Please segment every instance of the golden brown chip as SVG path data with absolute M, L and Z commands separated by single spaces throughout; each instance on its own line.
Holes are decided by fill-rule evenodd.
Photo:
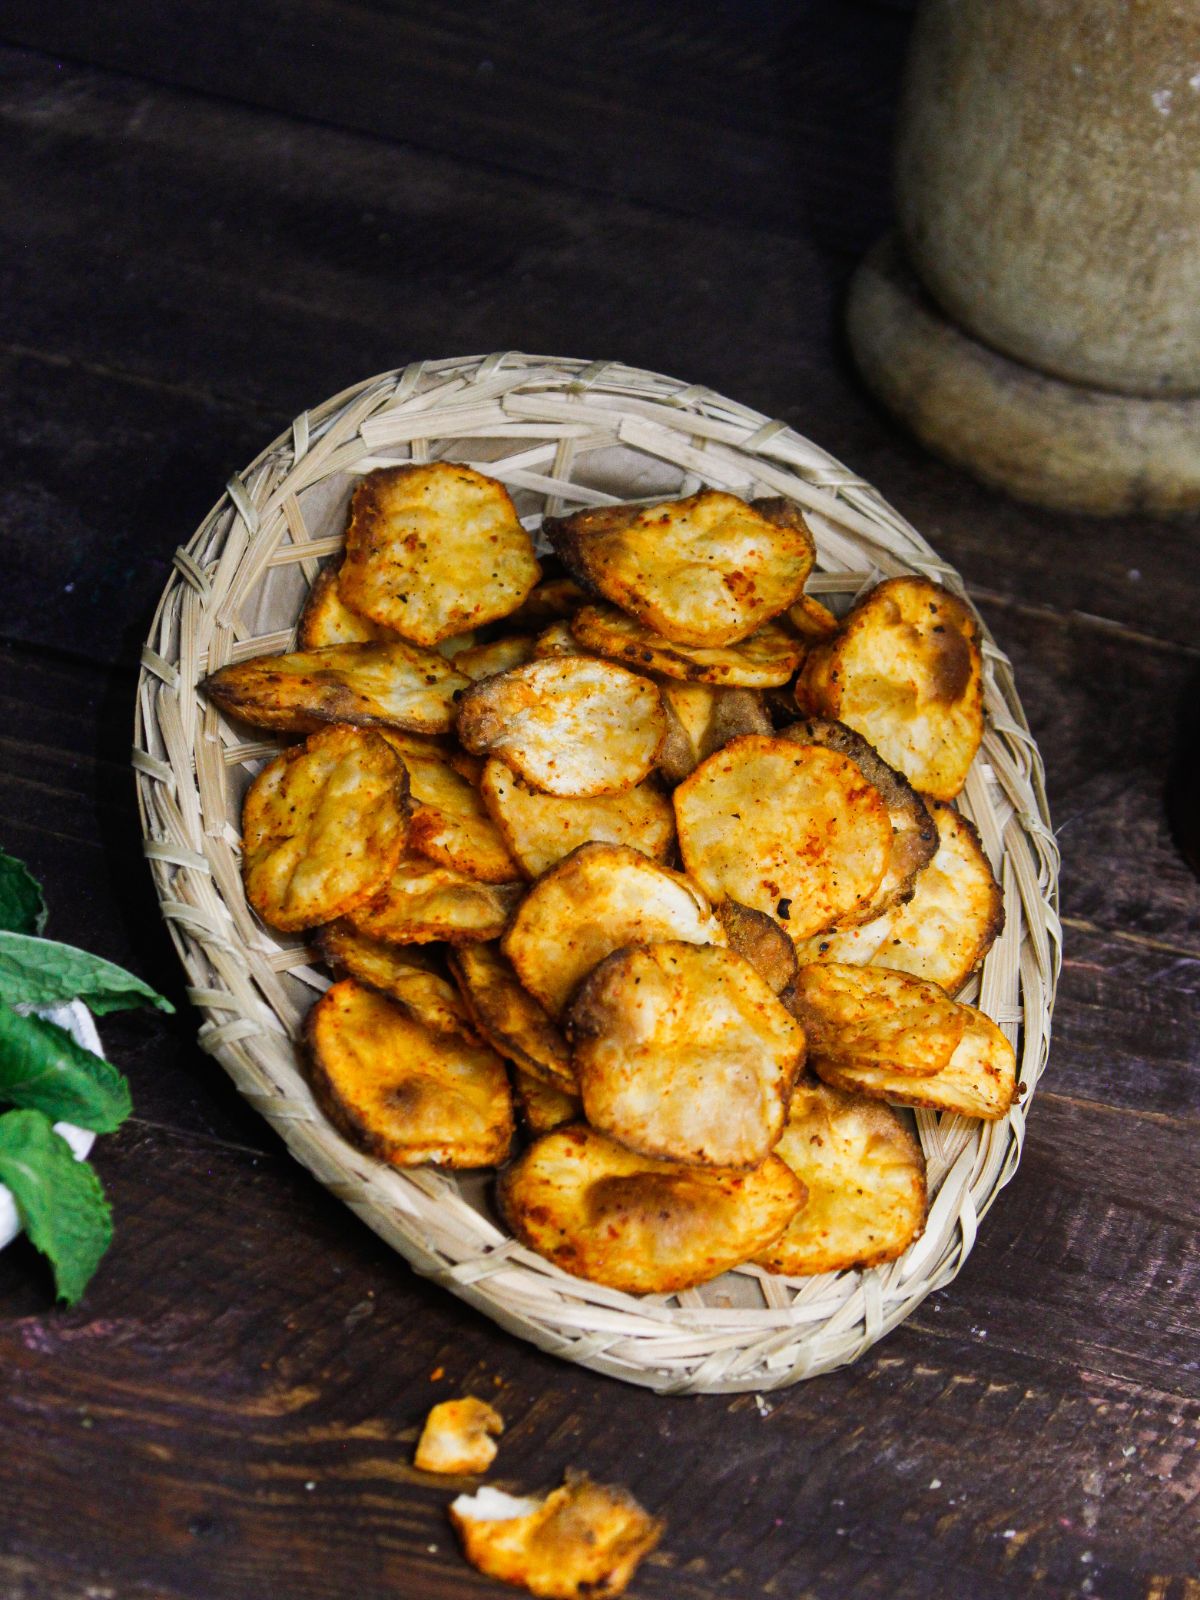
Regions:
M 803 593 L 789 609 L 787 618 L 799 635 L 809 644 L 828 637 L 838 629 L 839 623 L 834 613 L 813 597 Z
M 766 1157 L 781 1134 L 792 1084 L 804 1054 L 804 1033 L 747 961 L 725 948 L 672 941 L 620 950 L 601 962 L 581 984 L 568 1011 L 568 1027 L 586 1118 L 593 1127 L 643 1155 L 716 1167 L 754 1167 Z
M 878 1067 L 854 1064 L 831 1058 L 813 1059 L 814 1068 L 825 1081 L 841 1088 L 900 1104 L 997 1121 L 1009 1111 L 1015 1091 L 1016 1069 L 1014 1049 L 993 1021 L 974 1007 L 963 1006 L 968 1016 L 962 1039 L 946 1067 L 929 1077 L 916 1077 Z
M 339 585 L 344 600 L 358 612 L 427 648 L 463 631 L 506 616 L 519 607 L 541 576 L 531 541 L 519 521 L 508 493 L 500 483 L 458 463 L 441 462 L 380 469 L 365 476 L 354 491 Z
M 476 681 L 510 670 L 533 659 L 535 639 L 525 636 L 507 636 L 487 643 L 476 645 L 458 652 L 454 658 L 456 669 Z
M 832 961 L 862 963 L 905 971 L 938 984 L 952 995 L 960 990 L 980 963 L 1004 926 L 1003 898 L 973 824 L 947 804 L 931 800 L 927 804 L 938 833 L 937 853 L 917 877 L 911 898 L 865 927 L 818 935 L 799 950 L 801 962 Z
M 646 778 L 653 766 L 667 726 L 656 686 L 619 666 L 582 657 L 535 661 L 476 685 L 461 697 L 456 725 L 464 746 L 475 754 L 498 754 L 533 787 L 559 796 L 592 796 L 628 790 Z
M 591 841 L 627 844 L 655 859 L 667 859 L 675 841 L 674 808 L 653 777 L 619 794 L 590 797 L 550 796 L 527 787 L 500 758 L 488 759 L 481 780 L 482 797 L 510 853 L 527 877 L 538 877 L 580 845 Z
M 803 1186 L 784 1162 L 770 1154 L 758 1168 L 737 1172 L 691 1166 L 641 1156 L 581 1123 L 555 1129 L 534 1142 L 498 1179 L 498 1196 L 502 1212 L 516 1238 L 567 1272 L 630 1293 L 670 1293 L 703 1283 L 766 1249 L 779 1236 L 806 1198 Z
M 340 919 L 317 930 L 311 940 L 336 977 L 350 976 L 362 985 L 380 991 L 402 1007 L 412 1019 L 436 1033 L 450 1033 L 469 1038 L 479 1037 L 455 985 L 446 978 L 434 956 L 422 947 L 412 945 L 402 947 L 363 936 L 346 920 Z
M 356 929 L 369 937 L 398 944 L 423 943 L 444 940 L 453 943 L 493 940 L 500 936 L 524 885 L 490 885 L 416 855 L 403 855 L 376 896 L 353 909 L 350 919 Z
M 514 1095 L 525 1122 L 531 1134 L 535 1136 L 567 1123 L 580 1120 L 582 1116 L 582 1105 L 579 1098 L 516 1068 L 512 1074 Z
M 817 744 L 853 759 L 865 779 L 877 789 L 887 805 L 892 832 L 889 860 L 882 879 L 868 904 L 839 920 L 838 927 L 869 922 L 911 894 L 917 875 L 933 857 L 937 847 L 937 830 L 924 802 L 908 781 L 885 762 L 860 735 L 841 722 L 823 718 L 811 718 L 780 730 L 779 736 L 803 744 Z
M 385 997 L 346 979 L 333 985 L 307 1015 L 306 1028 L 316 1099 L 342 1135 L 369 1153 L 401 1168 L 433 1162 L 458 1169 L 498 1164 L 507 1156 L 513 1133 L 511 1096 L 502 1060 L 487 1047 L 424 1028 Z
M 504 1431 L 503 1419 L 493 1406 L 476 1397 L 469 1396 L 436 1404 L 428 1413 L 414 1456 L 414 1465 L 421 1471 L 458 1475 L 480 1473 L 490 1466 L 497 1453 L 496 1437 Z
M 570 632 L 579 645 L 602 656 L 614 658 L 636 668 L 675 679 L 719 685 L 761 688 L 788 682 L 804 654 L 803 642 L 776 624 L 768 623 L 739 643 L 721 647 L 691 647 L 674 643 L 611 606 L 586 606 L 570 622 Z
M 792 604 L 801 593 L 814 559 L 814 544 L 799 507 L 778 498 L 747 503 L 721 491 L 705 490 L 689 497 L 652 506 L 620 505 L 584 510 L 564 519 L 547 519 L 542 527 L 554 548 L 581 580 L 666 639 L 683 645 L 713 648 L 737 643 Z
M 437 652 L 449 660 L 455 660 L 462 653 L 467 650 L 472 649 L 479 643 L 477 630 L 469 630 L 465 632 L 454 635 L 439 642 L 436 647 Z
M 968 605 L 926 578 L 904 576 L 881 583 L 858 602 L 834 636 L 809 651 L 797 682 L 796 699 L 802 711 L 836 718 L 863 734 L 888 764 L 904 774 L 920 792 L 947 801 L 960 791 L 982 736 L 982 664 L 979 626 Z
M 806 1079 L 794 1088 L 787 1124 L 775 1152 L 807 1187 L 808 1201 L 777 1241 L 756 1260 L 770 1272 L 799 1276 L 879 1266 L 898 1257 L 923 1232 L 927 1210 L 926 1163 L 919 1144 L 894 1111 L 862 1095 L 849 1094 L 813 1079 Z
M 450 963 L 460 986 L 462 996 L 479 1030 L 497 1052 L 531 1075 L 574 1092 L 577 1084 L 566 1041 L 546 1012 L 523 986 L 497 945 L 485 943 L 463 946 L 450 954 Z
M 714 909 L 727 937 L 729 947 L 747 960 L 767 983 L 775 994 L 780 994 L 792 984 L 796 976 L 798 965 L 795 945 L 773 918 L 730 899 L 718 903 Z
M 815 745 L 802 745 L 777 737 L 748 735 L 735 739 L 704 762 L 673 792 L 680 846 L 687 872 L 713 900 L 730 898 L 773 917 L 794 940 L 804 938 L 852 913 L 875 894 L 889 860 L 892 835 L 885 801 L 849 758 Z
M 513 1497 L 485 1485 L 472 1498 L 461 1494 L 450 1505 L 450 1517 L 462 1541 L 467 1560 L 485 1575 L 527 1590 L 542 1600 L 614 1600 L 623 1593 L 639 1561 L 658 1544 L 666 1524 L 649 1516 L 625 1489 L 593 1483 L 586 1475 L 567 1472 L 566 1483 L 543 1500 Z
M 701 892 L 687 878 L 656 863 L 631 847 L 594 843 L 581 846 L 536 881 L 517 910 L 501 944 L 523 984 L 553 1016 L 559 1016 L 579 981 L 604 957 L 627 945 L 668 939 L 724 945 L 727 938 Z
M 397 863 L 406 843 L 408 796 L 407 774 L 383 740 L 375 733 L 348 726 L 332 726 L 313 734 L 304 744 L 287 749 L 267 764 L 253 781 L 243 802 L 243 872 L 248 902 L 266 922 L 282 930 L 301 930 L 339 917 L 377 893 Z
M 456 696 L 471 683 L 438 653 L 422 650 L 400 639 L 388 642 L 337 645 L 318 650 L 257 657 L 224 667 L 201 683 L 200 688 L 224 711 L 254 725 L 287 731 L 310 731 L 332 721 L 363 726 L 384 725 L 424 734 L 445 734 L 453 724 Z
M 770 734 L 772 725 L 759 692 L 747 689 L 727 688 L 660 677 L 657 681 L 668 720 L 668 734 L 658 758 L 658 768 L 668 782 L 677 783 L 690 774 L 701 761 L 734 738 L 749 733 Z
M 534 642 L 532 655 L 534 659 L 545 659 L 574 656 L 581 656 L 589 654 L 575 639 L 571 631 L 570 624 L 567 620 L 560 620 L 553 623 L 538 635 Z
M 506 620 L 513 626 L 520 629 L 542 629 L 559 620 L 568 618 L 586 601 L 587 595 L 571 578 L 561 577 L 545 577 L 530 593 L 521 606 Z
M 335 645 L 394 640 L 396 636 L 394 632 L 358 615 L 342 599 L 338 585 L 338 571 L 336 567 L 328 567 L 319 573 L 312 585 L 298 624 L 297 641 L 300 651 L 310 651 Z
M 880 1065 L 899 1075 L 923 1077 L 943 1070 L 962 1040 L 967 1020 L 966 1008 L 956 1004 L 936 985 L 897 971 L 853 965 L 821 964 L 801 967 L 786 999 L 790 1010 L 804 1024 L 810 1060 L 828 1058 L 869 1066 Z
M 409 850 L 485 883 L 513 883 L 521 877 L 521 870 L 508 851 L 502 837 L 485 806 L 477 785 L 462 774 L 460 761 L 443 747 L 414 736 L 387 731 L 383 734 L 408 771 L 412 799 L 416 802 L 409 828 Z

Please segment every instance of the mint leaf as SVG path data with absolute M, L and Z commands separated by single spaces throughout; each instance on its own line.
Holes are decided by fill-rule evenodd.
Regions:
M 172 1004 L 139 979 L 122 968 L 69 945 L 12 932 L 0 932 L 0 1000 L 12 1004 L 49 1005 L 76 998 L 84 1000 L 97 1015 L 148 1003 L 169 1014 L 174 1011 Z
M 0 1002 L 0 1100 L 43 1112 L 53 1120 L 62 1120 L 100 1132 L 113 1132 L 124 1120 L 132 1109 L 127 1081 L 112 1064 L 80 1046 L 66 1030 L 39 1017 L 21 1015 Z
M 111 1212 L 98 1177 L 88 1163 L 76 1161 L 68 1143 L 54 1131 L 48 1118 L 36 1110 L 19 1110 L 0 1115 L 0 1179 L 11 1190 L 21 1223 L 34 1246 L 48 1257 L 53 1267 L 57 1296 L 72 1305 L 80 1298 L 112 1238 Z
M 0 929 L 13 931 L 22 934 L 40 934 L 45 926 L 47 913 L 41 887 L 22 862 L 0 851 Z

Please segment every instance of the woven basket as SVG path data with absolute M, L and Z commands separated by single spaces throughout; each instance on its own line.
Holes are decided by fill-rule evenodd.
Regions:
M 323 559 L 340 550 L 349 496 L 358 474 L 399 460 L 462 459 L 504 482 L 531 532 L 550 514 L 627 499 L 689 494 L 705 484 L 747 496 L 780 493 L 804 506 L 818 546 L 818 566 L 807 587 L 838 611 L 882 577 L 918 571 L 962 594 L 960 578 L 872 488 L 793 430 L 703 388 L 624 366 L 500 353 L 481 358 L 421 362 L 360 384 L 301 417 L 236 478 L 187 546 L 179 550 L 142 659 L 134 756 L 146 847 L 167 923 L 189 978 L 189 996 L 205 1015 L 198 1037 L 306 1167 L 420 1271 L 548 1352 L 661 1392 L 769 1390 L 853 1360 L 957 1273 L 973 1245 L 978 1221 L 1017 1168 L 1029 1101 L 1046 1059 L 1059 953 L 1056 850 L 1046 810 L 1040 759 L 1015 694 L 1009 665 L 984 630 L 987 732 L 959 805 L 975 822 L 1003 888 L 1007 926 L 967 994 L 1019 1045 L 1020 1094 L 1011 1114 L 996 1124 L 918 1110 L 913 1119 L 927 1158 L 931 1207 L 925 1234 L 902 1258 L 880 1269 L 790 1280 L 743 1267 L 696 1291 L 637 1298 L 571 1277 L 515 1242 L 496 1221 L 486 1176 L 394 1170 L 346 1144 L 315 1106 L 297 1044 L 302 1018 L 328 982 L 302 943 L 267 930 L 246 907 L 239 870 L 239 812 L 246 785 L 279 743 L 249 738 L 195 692 L 201 676 L 233 660 L 290 648 L 303 598 Z

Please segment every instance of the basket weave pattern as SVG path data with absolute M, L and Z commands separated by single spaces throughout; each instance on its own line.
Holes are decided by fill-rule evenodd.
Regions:
M 1020 1095 L 1007 1118 L 994 1124 L 918 1110 L 913 1121 L 927 1158 L 931 1207 L 925 1234 L 900 1260 L 878 1269 L 791 1280 L 744 1267 L 697 1291 L 637 1298 L 571 1277 L 517 1243 L 496 1222 L 486 1177 L 390 1168 L 348 1145 L 314 1105 L 297 1042 L 304 1015 L 328 982 L 301 941 L 267 930 L 247 907 L 240 878 L 239 813 L 247 783 L 281 744 L 233 726 L 194 689 L 199 679 L 228 662 L 292 647 L 298 610 L 322 560 L 340 550 L 349 495 L 358 476 L 380 465 L 447 458 L 468 462 L 504 483 L 534 536 L 543 516 L 635 498 L 693 494 L 700 486 L 789 497 L 805 508 L 818 548 L 817 568 L 807 588 L 839 611 L 880 578 L 918 571 L 962 596 L 961 579 L 871 487 L 792 429 L 703 388 L 620 365 L 504 354 L 422 363 L 369 380 L 303 415 L 237 478 L 184 549 L 157 610 L 139 684 L 134 753 L 145 845 L 168 926 L 189 978 L 189 997 L 205 1016 L 198 1037 L 305 1166 L 414 1266 L 512 1331 L 552 1353 L 660 1392 L 769 1390 L 853 1360 L 958 1272 L 973 1244 L 979 1219 L 1018 1166 L 1029 1102 L 1047 1057 L 1051 1008 L 1058 974 L 1057 855 L 1046 808 L 1041 763 L 1016 696 L 1009 665 L 984 629 L 986 734 L 958 806 L 975 822 L 1003 889 L 1007 924 L 964 999 L 982 1006 L 1018 1048 Z

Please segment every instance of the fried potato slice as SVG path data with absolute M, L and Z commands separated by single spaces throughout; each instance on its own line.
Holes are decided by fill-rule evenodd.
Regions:
M 782 993 L 794 982 L 798 969 L 795 945 L 772 917 L 728 899 L 717 904 L 714 909 L 727 937 L 729 948 L 747 960 L 777 995 Z
M 409 850 L 485 883 L 511 883 L 519 879 L 522 871 L 511 856 L 480 795 L 477 785 L 464 776 L 451 751 L 414 736 L 385 731 L 383 735 L 408 770 L 412 798 L 416 803 L 410 822 Z
M 460 699 L 457 723 L 460 740 L 471 753 L 499 755 L 534 788 L 559 796 L 594 796 L 628 790 L 649 776 L 665 734 L 666 722 L 659 694 L 653 683 L 611 663 L 574 657 L 536 661 L 477 684 Z
M 578 1121 L 582 1116 L 582 1104 L 577 1095 L 570 1094 L 514 1067 L 512 1078 L 515 1099 L 530 1133 L 534 1136 L 547 1132 L 566 1123 Z
M 574 656 L 583 656 L 589 653 L 578 643 L 571 631 L 570 621 L 564 619 L 553 623 L 537 636 L 534 642 L 533 651 L 533 659 L 547 659 Z
M 840 919 L 838 927 L 871 921 L 911 894 L 918 874 L 932 858 L 937 848 L 938 833 L 926 806 L 912 785 L 880 757 L 861 735 L 838 721 L 813 717 L 780 730 L 779 737 L 805 744 L 817 744 L 851 758 L 867 781 L 879 792 L 887 805 L 892 834 L 889 858 L 882 880 L 867 905 Z
M 566 797 L 543 794 L 525 785 L 500 758 L 491 757 L 484 766 L 481 784 L 482 798 L 510 854 L 528 878 L 538 877 L 581 844 L 593 841 L 626 844 L 655 859 L 667 859 L 675 842 L 674 808 L 653 777 L 619 794 L 590 797 Z
M 689 497 L 652 506 L 624 505 L 587 509 L 564 519 L 547 519 L 542 529 L 569 569 L 585 583 L 664 638 L 686 646 L 713 648 L 735 644 L 791 605 L 801 593 L 814 560 L 815 546 L 799 507 L 779 498 L 748 503 L 722 491 L 704 490 Z
M 898 971 L 853 965 L 821 964 L 801 967 L 786 999 L 790 1010 L 804 1024 L 810 1059 L 830 1058 L 868 1066 L 882 1065 L 897 1075 L 924 1077 L 945 1069 L 962 1039 L 968 1018 L 966 1008 L 956 1004 L 938 986 Z
M 522 526 L 505 487 L 460 463 L 438 462 L 379 469 L 365 476 L 353 492 L 339 587 L 344 601 L 361 614 L 428 648 L 465 630 L 505 617 L 522 604 L 541 576 L 530 539 Z
M 454 656 L 455 668 L 476 682 L 534 660 L 534 640 L 531 636 L 513 635 L 469 647 Z
M 848 757 L 815 745 L 802 745 L 777 737 L 749 735 L 735 739 L 700 765 L 674 792 L 678 837 L 686 871 L 714 901 L 729 898 L 773 917 L 794 940 L 808 937 L 869 903 L 882 879 L 890 855 L 892 836 L 885 800 Z
M 400 1006 L 412 1019 L 435 1033 L 449 1033 L 473 1040 L 479 1036 L 456 987 L 444 976 L 432 954 L 417 946 L 400 947 L 364 936 L 343 918 L 317 929 L 311 941 L 336 977 L 351 977 L 362 985 L 382 993 Z
M 453 943 L 493 940 L 501 936 L 524 885 L 490 885 L 416 855 L 402 856 L 376 896 L 354 908 L 349 918 L 355 929 L 369 937 L 397 944 L 424 943 L 443 940 Z
M 678 680 L 747 688 L 760 688 L 784 684 L 791 678 L 804 654 L 804 642 L 774 623 L 767 623 L 750 636 L 731 646 L 686 646 L 675 643 L 613 607 L 593 605 L 582 608 L 570 622 L 570 631 L 577 644 L 599 655 L 619 660 L 639 669 Z
M 639 1561 L 657 1545 L 666 1524 L 649 1516 L 624 1488 L 596 1484 L 584 1474 L 567 1473 L 566 1483 L 543 1500 L 513 1497 L 487 1486 L 471 1497 L 459 1495 L 448 1509 L 468 1561 L 485 1575 L 525 1589 L 542 1600 L 609 1600 L 623 1594 Z
M 568 1273 L 630 1293 L 671 1293 L 703 1283 L 766 1249 L 781 1233 L 805 1200 L 805 1189 L 784 1162 L 770 1154 L 761 1165 L 743 1173 L 691 1166 L 640 1156 L 584 1124 L 560 1127 L 535 1141 L 498 1179 L 500 1209 L 515 1237 Z
M 806 643 L 813 643 L 828 637 L 838 630 L 839 622 L 835 614 L 812 596 L 803 593 L 787 612 L 788 620 L 796 631 Z
M 589 597 L 571 578 L 560 576 L 547 576 L 532 590 L 524 602 L 506 621 L 518 629 L 544 629 L 557 621 L 569 618 Z
M 875 1067 L 828 1058 L 814 1058 L 813 1065 L 820 1077 L 833 1086 L 904 1105 L 957 1113 L 986 1120 L 996 1120 L 1006 1115 L 1013 1101 L 1016 1083 L 1016 1063 L 1013 1048 L 996 1024 L 974 1007 L 962 1006 L 968 1017 L 962 1040 L 947 1065 L 940 1072 L 926 1077 L 915 1077 L 880 1066 Z
M 728 688 L 661 677 L 656 679 L 668 719 L 668 732 L 658 759 L 659 770 L 670 783 L 678 783 L 704 759 L 734 738 L 749 733 L 771 734 L 772 725 L 759 692 L 741 688 Z
M 947 804 L 930 800 L 927 806 L 938 833 L 937 853 L 917 878 L 911 898 L 864 927 L 818 935 L 799 950 L 801 962 L 834 961 L 860 963 L 906 971 L 937 984 L 952 995 L 961 990 L 1005 925 L 1003 898 L 973 824 Z
M 682 874 L 669 870 L 630 847 L 591 842 L 579 847 L 536 881 L 517 910 L 501 943 L 523 984 L 552 1016 L 558 1017 L 580 980 L 603 958 L 626 945 L 666 940 L 725 945 L 726 937 L 703 894 Z
M 503 1418 L 493 1406 L 473 1395 L 438 1403 L 428 1413 L 414 1456 L 414 1465 L 421 1471 L 461 1475 L 485 1472 L 497 1454 L 496 1437 L 504 1432 Z
M 882 582 L 857 603 L 834 636 L 812 648 L 805 659 L 795 690 L 801 711 L 837 718 L 865 736 L 887 763 L 905 775 L 918 791 L 948 801 L 960 792 L 982 736 L 982 663 L 979 624 L 967 605 L 941 587 L 922 577 L 901 577 Z
M 338 568 L 328 567 L 319 573 L 312 585 L 298 624 L 297 642 L 301 651 L 310 651 L 336 645 L 394 640 L 397 636 L 393 631 L 358 615 L 343 601 L 338 584 Z
M 725 1168 L 751 1168 L 765 1159 L 781 1134 L 792 1084 L 804 1056 L 804 1033 L 756 971 L 741 956 L 715 946 L 668 941 L 619 950 L 600 963 L 581 984 L 568 1011 L 568 1029 L 586 1117 L 590 1125 L 645 1156 Z
M 379 734 L 349 726 L 333 726 L 314 733 L 305 743 L 283 751 L 261 770 L 249 787 L 243 805 L 243 874 L 248 902 L 269 925 L 289 932 L 304 929 L 339 917 L 376 894 L 402 856 L 407 833 L 408 785 L 406 772 Z
M 348 979 L 335 983 L 309 1012 L 305 1028 L 311 1061 L 314 1094 L 325 1113 L 344 1136 L 366 1152 L 399 1167 L 434 1163 L 458 1169 L 495 1165 L 507 1157 L 513 1134 L 512 1098 L 502 1060 L 486 1046 L 424 1028 L 385 997 Z
M 919 1144 L 893 1110 L 863 1095 L 847 1093 L 808 1078 L 795 1086 L 785 1130 L 775 1152 L 805 1185 L 809 1200 L 776 1242 L 755 1260 L 769 1272 L 798 1276 L 875 1267 L 897 1258 L 923 1232 L 927 1211 L 926 1162 Z
M 455 949 L 449 958 L 463 998 L 478 1029 L 497 1052 L 534 1077 L 575 1092 L 576 1077 L 567 1043 L 552 1020 L 528 991 L 523 988 L 510 964 L 495 944 L 480 943 Z
M 345 723 L 363 726 L 385 725 L 423 734 L 444 734 L 453 724 L 456 697 L 472 682 L 437 653 L 421 650 L 399 639 L 385 642 L 336 645 L 317 650 L 258 657 L 225 666 L 202 681 L 200 688 L 224 711 L 254 725 L 287 731 L 311 731 L 327 723 Z

